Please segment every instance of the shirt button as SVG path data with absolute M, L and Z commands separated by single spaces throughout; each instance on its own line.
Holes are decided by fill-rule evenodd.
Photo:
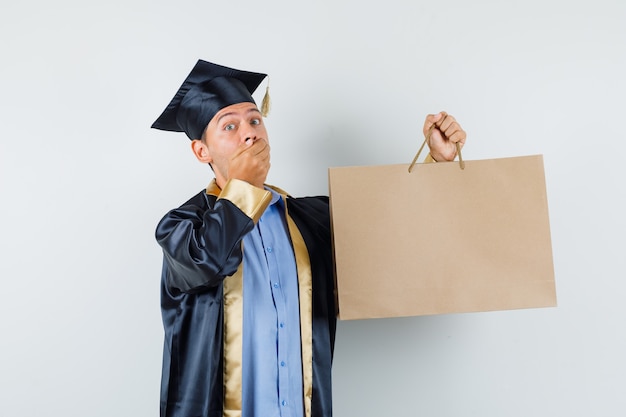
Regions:
M 274 288 L 278 289 L 279 288 L 279 284 L 275 282 L 273 285 Z
M 267 251 L 268 253 L 272 253 L 273 252 L 273 248 L 271 247 L 267 247 Z
M 282 321 L 279 325 L 280 328 L 284 328 L 285 327 L 285 323 L 283 322 Z
M 287 406 L 287 401 L 284 400 L 281 402 L 282 406 Z
M 280 364 L 281 367 L 283 367 L 287 364 L 283 361 L 281 361 Z

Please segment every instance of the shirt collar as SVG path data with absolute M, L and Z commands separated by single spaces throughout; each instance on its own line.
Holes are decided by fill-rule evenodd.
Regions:
M 265 185 L 264 188 L 272 194 L 272 198 L 270 202 L 270 205 L 275 205 L 273 204 L 279 203 L 280 206 L 283 207 L 283 202 L 282 195 L 280 194 L 275 190 L 269 186 Z

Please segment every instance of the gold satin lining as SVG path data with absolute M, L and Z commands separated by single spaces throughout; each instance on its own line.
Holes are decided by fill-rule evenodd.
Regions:
M 257 223 L 264 211 L 271 202 L 271 192 L 255 187 L 244 181 L 235 179 L 231 179 L 226 184 L 219 194 L 219 199 L 226 199 L 230 201 L 243 211 L 249 217 L 256 223 Z
M 218 197 L 221 191 L 221 190 L 217 184 L 215 179 L 213 179 L 210 184 L 206 187 L 206 194 L 211 195 Z
M 224 315 L 223 330 L 223 417 L 242 417 L 242 387 L 243 313 L 243 262 L 233 275 L 224 279 L 223 284 Z M 220 199 L 227 199 L 241 209 L 243 213 L 252 219 L 256 224 L 271 201 L 271 193 L 253 186 L 244 181 L 231 178 L 221 190 L 214 179 L 206 188 L 207 194 L 216 196 Z
M 242 411 L 242 390 L 243 308 L 243 270 L 242 263 L 234 275 L 226 278 L 223 283 L 224 313 L 223 377 L 224 381 L 224 417 L 241 417 Z M 294 222 L 286 211 L 286 218 L 295 257 L 298 277 L 300 316 L 304 404 L 305 417 L 311 417 L 311 409 L 313 390 L 312 339 L 312 275 L 309 255 L 303 238 Z M 217 195 L 221 198 L 227 198 L 241 208 L 237 202 L 230 198 L 230 194 L 237 185 L 229 186 L 234 181 L 248 185 L 243 192 L 250 187 L 257 189 L 242 181 L 230 180 L 221 192 L 214 181 L 206 189 L 207 194 Z M 267 201 L 261 200 L 257 206 L 260 210 L 257 218 L 252 217 L 256 223 L 271 200 L 271 193 L 264 191 L 270 195 Z M 272 188 L 285 195 L 284 191 L 272 186 Z M 260 193 L 253 192 L 253 196 L 259 197 Z M 241 197 L 234 200 L 241 201 Z
M 313 386 L 312 343 L 312 276 L 310 260 L 307 248 L 303 238 L 293 220 L 287 215 L 287 219 L 289 231 L 295 255 L 298 278 L 300 313 L 301 343 L 302 355 L 303 377 L 304 409 L 306 417 L 311 417 L 311 409 Z
M 235 274 L 226 278 L 223 282 L 224 314 L 223 333 L 224 333 L 223 352 L 223 374 L 224 392 L 223 417 L 240 417 L 242 412 L 242 353 L 243 341 L 242 337 L 243 321 L 243 281 L 242 265 L 241 264 Z

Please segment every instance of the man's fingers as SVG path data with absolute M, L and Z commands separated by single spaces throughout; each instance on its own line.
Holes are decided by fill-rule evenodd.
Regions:
M 452 124 L 456 123 L 456 121 L 454 117 L 444 112 L 442 112 L 443 117 L 439 120 L 438 120 L 436 124 L 439 129 L 443 132 L 444 132 L 448 129 L 449 129 Z
M 439 130 L 441 131 L 445 138 L 453 142 L 458 142 L 462 140 L 463 144 L 466 137 L 466 133 L 460 126 L 453 116 L 447 115 L 438 125 Z
M 234 153 L 233 158 L 235 158 L 245 153 L 250 152 L 251 155 L 256 155 L 266 150 L 269 152 L 269 146 L 268 142 L 264 139 L 260 139 L 254 140 L 250 139 L 240 144 L 236 152 Z
M 257 155 L 262 154 L 260 153 L 267 152 L 269 155 L 269 151 L 270 151 L 268 142 L 264 140 L 257 140 L 252 146 L 252 151 L 254 151 L 254 154 Z
M 423 133 L 425 137 L 426 136 L 433 125 L 434 123 L 438 128 L 438 125 L 446 114 L 445 112 L 439 112 L 441 113 L 433 114 L 428 114 L 425 121 L 423 129 Z
M 464 145 L 466 137 L 466 136 L 464 131 L 457 131 L 449 137 L 449 140 L 454 143 L 458 143 L 462 145 Z
M 445 130 L 444 134 L 446 138 L 454 142 L 457 142 L 465 139 L 466 135 L 465 131 L 456 123 L 454 123 L 446 130 Z

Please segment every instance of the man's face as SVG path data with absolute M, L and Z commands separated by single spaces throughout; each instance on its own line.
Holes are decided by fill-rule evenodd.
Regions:
M 193 141 L 192 146 L 197 158 L 202 162 L 210 163 L 214 171 L 218 186 L 223 187 L 229 178 L 229 162 L 231 157 L 240 146 L 244 146 L 247 140 L 268 140 L 267 132 L 260 112 L 254 103 L 245 102 L 228 106 L 220 110 L 208 124 L 201 141 Z

